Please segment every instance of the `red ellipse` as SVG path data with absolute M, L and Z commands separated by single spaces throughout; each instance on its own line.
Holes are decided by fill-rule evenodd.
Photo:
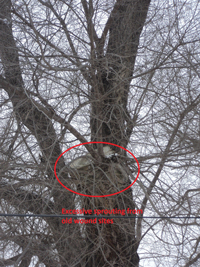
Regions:
M 140 166 L 138 161 L 136 157 L 128 150 L 118 145 L 112 143 L 104 142 L 85 142 L 87 143 L 82 143 L 74 146 L 68 149 L 61 154 L 56 161 L 54 167 L 54 171 L 56 178 L 61 185 L 66 189 L 69 191 L 78 195 L 89 197 L 107 197 L 122 193 L 132 186 L 137 180 L 139 176 L 140 170 Z M 70 189 L 64 185 L 62 183 L 59 179 L 56 173 L 56 166 L 59 160 L 62 156 L 63 155 L 70 150 L 74 148 L 83 145 L 92 144 L 95 143 L 100 143 L 104 144 L 113 145 L 125 150 L 126 151 L 134 158 L 136 162 L 138 167 L 138 171 L 136 179 L 133 182 L 133 183 L 126 188 L 122 190 L 112 194 L 106 195 L 102 195 L 98 196 L 94 195 L 87 195 L 79 193 Z

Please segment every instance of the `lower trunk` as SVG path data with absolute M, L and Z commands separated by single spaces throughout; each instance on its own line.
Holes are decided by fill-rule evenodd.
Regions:
M 139 259 L 136 248 L 135 231 L 135 218 L 123 219 L 127 209 L 135 209 L 135 205 L 134 203 L 131 188 L 122 193 L 113 196 L 105 197 L 83 197 L 79 198 L 79 205 L 86 210 L 92 209 L 94 215 L 99 215 L 96 220 L 92 219 L 89 223 L 83 225 L 82 230 L 82 234 L 86 240 L 85 255 L 84 259 L 82 263 L 84 267 L 89 266 L 87 267 L 119 266 L 138 267 Z M 92 196 L 97 195 L 107 195 L 115 193 L 124 189 L 130 185 L 130 182 L 128 176 L 119 163 L 111 161 L 113 159 L 104 159 L 106 163 L 102 163 L 98 165 L 90 164 L 76 170 L 75 180 L 77 176 L 77 188 L 81 193 Z M 114 219 L 108 217 L 117 215 L 122 217 Z M 100 215 L 109 216 L 106 218 L 101 218 Z M 104 213 L 105 209 L 107 212 Z

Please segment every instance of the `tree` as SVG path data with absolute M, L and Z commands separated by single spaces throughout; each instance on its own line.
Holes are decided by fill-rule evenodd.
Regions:
M 181 215 L 197 215 L 199 187 L 197 179 L 199 146 L 199 110 L 200 96 L 198 90 L 198 33 L 192 31 L 199 19 L 197 1 L 190 1 L 193 9 L 189 10 L 187 4 L 182 1 L 173 4 L 164 2 L 163 8 L 158 3 L 147 0 L 88 1 L 84 0 L 78 1 L 15 1 L 0 1 L 0 47 L 1 67 L 0 84 L 2 92 L 1 175 L 1 211 L 8 213 L 59 214 L 63 208 L 72 209 L 79 207 L 87 209 L 131 209 L 140 208 L 147 214 L 156 214 L 160 216 Z M 157 219 L 147 220 L 141 214 L 141 218 L 117 219 L 111 224 L 63 224 L 60 218 L 3 218 L 1 227 L 2 245 L 5 252 L 1 261 L 4 267 L 13 264 L 21 266 L 96 266 L 139 266 L 138 250 L 144 252 L 143 243 L 147 240 L 160 240 L 163 250 L 157 252 L 163 257 L 168 256 L 164 249 L 174 252 L 174 256 L 165 261 L 164 266 L 175 264 L 189 266 L 198 261 L 200 254 L 198 248 L 199 238 L 197 233 L 191 233 L 198 225 L 197 220 L 190 221 L 186 219 L 182 222 L 172 219 L 162 220 Z M 56 168 L 60 181 L 69 187 L 88 194 L 119 191 L 129 186 L 135 174 L 134 162 L 119 146 L 127 148 L 137 154 L 141 167 L 141 177 L 137 184 L 120 194 L 106 198 L 94 198 L 78 197 L 60 186 L 54 176 L 54 165 L 62 151 L 78 143 L 87 143 L 88 141 L 101 142 L 91 145 L 87 144 L 75 153 L 71 151 L 60 158 Z M 69 163 L 72 159 L 85 155 L 86 150 L 93 162 L 84 168 L 71 170 Z M 112 143 L 118 146 L 110 146 L 114 151 L 115 157 L 105 157 L 103 142 Z M 187 248 L 193 247 L 191 254 L 185 251 L 185 240 L 189 240 Z M 184 235 L 177 235 L 180 230 L 185 231 Z M 173 243 L 169 238 L 170 233 L 173 238 Z M 16 252 L 9 253 L 9 249 Z M 186 27 L 182 26 L 184 20 Z M 144 256 L 141 262 L 145 262 Z

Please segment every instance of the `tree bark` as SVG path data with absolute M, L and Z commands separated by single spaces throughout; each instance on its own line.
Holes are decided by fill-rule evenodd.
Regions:
M 116 144 L 126 148 L 135 122 L 137 118 L 131 118 L 127 108 L 127 103 L 130 84 L 132 78 L 139 40 L 146 18 L 150 0 L 135 1 L 131 0 L 118 0 L 115 5 L 101 37 L 93 59 L 94 64 L 93 68 L 97 73 L 92 72 L 93 82 L 91 93 L 91 140 L 96 141 L 107 142 Z M 86 225 L 86 233 L 88 244 L 86 266 L 116 266 L 128 266 L 137 267 L 139 263 L 139 258 L 137 252 L 137 247 L 135 237 L 135 220 L 127 221 L 114 219 L 114 225 Z M 131 190 L 130 188 L 118 196 L 115 195 L 111 202 L 110 208 L 125 209 L 129 208 L 134 209 L 135 205 Z M 105 208 L 111 197 L 107 199 L 101 199 L 101 203 L 95 205 L 91 200 L 87 200 L 86 208 L 98 207 Z M 118 173 L 118 179 L 123 181 L 123 189 L 129 186 L 130 182 L 122 173 Z M 103 53 L 103 47 L 107 32 L 109 31 L 109 37 L 105 55 Z M 118 153 L 125 154 L 123 149 L 121 152 L 116 146 L 111 147 Z M 99 153 L 103 150 L 97 146 Z
M 127 103 L 130 84 L 134 70 L 134 66 L 138 48 L 140 35 L 143 29 L 149 6 L 151 0 L 118 0 L 115 5 L 111 13 L 104 31 L 97 47 L 95 62 L 98 62 L 94 68 L 98 74 L 93 73 L 94 81 L 91 91 L 91 98 L 92 102 L 91 107 L 91 141 L 101 141 L 113 143 L 125 147 L 127 146 L 136 118 L 131 118 L 127 108 Z M 109 30 L 109 38 L 105 56 L 103 53 L 103 48 L 105 37 Z
M 52 188 L 51 192 L 54 199 L 54 213 L 61 212 L 63 207 L 71 209 L 75 209 L 74 197 L 67 191 L 59 187 L 59 189 L 55 189 L 54 183 L 55 179 L 54 170 L 54 165 L 61 152 L 58 140 L 52 121 L 40 110 L 36 107 L 34 100 L 30 99 L 26 93 L 26 90 L 24 86 L 19 60 L 18 50 L 12 32 L 11 9 L 11 0 L 0 1 L 0 51 L 1 61 L 4 71 L 4 79 L 1 79 L 1 86 L 8 94 L 13 106 L 13 108 L 18 124 L 22 124 L 28 128 L 32 135 L 36 138 L 45 160 L 47 164 L 47 169 L 48 181 Z M 60 218 L 55 218 L 51 219 L 46 219 L 54 235 L 54 239 L 59 255 L 61 255 L 60 260 L 62 267 L 67 266 L 71 258 L 73 265 L 78 252 L 76 243 L 72 241 L 78 237 L 81 243 L 79 229 L 77 225 L 64 226 L 61 222 Z M 64 160 L 62 156 L 57 165 L 57 174 L 65 165 Z M 63 234 L 69 233 L 71 232 L 67 239 L 62 239 Z M 41 211 L 40 201 L 35 200 L 35 203 Z M 30 211 L 32 211 L 32 205 L 30 205 Z M 78 267 L 79 264 L 75 265 Z

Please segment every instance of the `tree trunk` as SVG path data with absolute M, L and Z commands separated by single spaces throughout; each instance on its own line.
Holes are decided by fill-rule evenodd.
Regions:
M 44 160 L 47 164 L 47 168 L 48 182 L 52 189 L 51 193 L 54 200 L 54 205 L 53 209 L 56 213 L 61 211 L 63 207 L 71 209 L 75 209 L 74 197 L 71 197 L 70 193 L 62 188 L 56 189 L 54 187 L 55 176 L 53 171 L 53 167 L 57 159 L 61 153 L 60 147 L 57 138 L 56 133 L 51 120 L 39 109 L 37 103 L 30 99 L 27 95 L 24 86 L 19 61 L 18 50 L 15 43 L 12 31 L 11 16 L 11 0 L 6 0 L 0 2 L 0 50 L 1 60 L 4 70 L 5 79 L 1 78 L 1 84 L 5 91 L 7 92 L 12 103 L 18 124 L 22 124 L 28 128 L 33 136 L 36 138 L 42 152 Z M 47 221 L 52 231 L 58 252 L 61 255 L 60 260 L 62 267 L 67 266 L 71 261 L 74 265 L 74 259 L 76 259 L 78 251 L 76 242 L 74 242 L 74 239 L 78 239 L 81 244 L 79 229 L 79 226 L 74 224 L 72 225 L 63 226 L 60 218 L 49 218 Z M 65 165 L 64 160 L 62 157 L 57 165 L 57 174 Z M 46 211 L 41 209 L 39 201 L 37 209 L 44 213 Z M 68 239 L 61 238 L 64 234 L 68 235 Z M 75 265 L 78 267 L 79 264 Z
M 97 40 L 95 49 L 92 53 L 90 80 L 91 88 L 90 98 L 91 102 L 91 141 L 97 141 L 110 142 L 126 148 L 136 119 L 131 117 L 127 109 L 127 102 L 130 84 L 132 77 L 140 36 L 146 17 L 150 0 L 117 0 L 101 38 Z M 17 47 L 12 33 L 11 10 L 11 0 L 6 0 L 0 2 L 0 49 L 1 61 L 4 71 L 4 77 L 0 80 L 2 88 L 7 92 L 12 103 L 18 124 L 22 124 L 28 128 L 31 133 L 36 139 L 42 152 L 42 156 L 47 165 L 47 176 L 54 202 L 54 213 L 60 212 L 63 207 L 71 209 L 75 208 L 75 197 L 71 197 L 71 193 L 55 188 L 53 168 L 56 160 L 61 153 L 60 147 L 52 121 L 46 114 L 51 111 L 42 111 L 39 104 L 29 97 L 24 86 L 20 67 Z M 104 224 L 98 223 L 85 226 L 83 232 L 77 224 L 67 225 L 64 230 L 60 218 L 46 219 L 53 234 L 53 241 L 58 252 L 60 266 L 102 266 L 127 266 L 137 267 L 139 262 L 135 237 L 135 220 L 114 219 L 113 223 Z M 96 188 L 98 194 L 120 191 L 131 184 L 121 163 L 103 157 L 103 146 L 98 144 L 97 148 L 102 161 L 94 164 L 95 176 L 99 179 Z M 108 198 L 80 198 L 82 207 L 94 209 L 115 209 L 120 210 L 135 209 L 131 188 L 122 193 Z M 94 185 L 94 172 L 93 176 L 88 178 L 91 183 L 86 187 L 81 188 L 90 194 L 94 193 L 92 185 Z M 62 157 L 57 166 L 57 173 L 66 166 Z M 46 259 L 45 255 L 39 259 L 51 267 L 52 258 Z M 104 54 L 105 41 L 109 31 L 108 45 Z M 116 147 L 111 147 L 121 154 L 126 154 Z M 78 254 L 80 260 L 76 260 Z M 38 211 L 40 207 L 38 202 Z
M 106 36 L 102 35 L 99 46 L 97 45 L 96 57 L 93 61 L 98 63 L 92 67 L 97 71 L 91 76 L 94 77 L 91 92 L 91 140 L 107 142 L 116 144 L 126 148 L 135 122 L 137 118 L 131 118 L 127 108 L 127 103 L 130 84 L 132 77 L 141 32 L 143 28 L 147 14 L 150 0 L 135 1 L 131 0 L 121 0 L 116 2 L 115 6 L 108 20 L 107 25 L 109 32 L 109 37 L 107 49 L 105 56 L 103 54 L 102 43 Z M 129 266 L 138 267 L 139 259 L 137 252 L 137 246 L 135 238 L 135 220 L 120 220 L 114 219 L 114 224 L 102 225 L 86 225 L 86 234 L 88 243 L 87 260 L 86 266 Z M 86 208 L 98 207 L 105 208 L 107 202 L 111 202 L 109 209 L 115 208 L 120 209 L 135 208 L 135 204 L 130 188 L 121 194 L 105 199 L 101 199 L 101 203 L 95 205 L 91 199 L 87 200 Z M 123 189 L 129 186 L 130 181 L 124 178 L 123 172 L 116 175 L 119 180 L 123 181 L 123 188 L 116 184 L 116 176 L 114 182 L 117 189 Z M 125 155 L 124 150 L 120 150 L 118 147 L 112 146 L 113 149 L 120 154 Z M 97 146 L 100 155 L 102 152 L 101 145 Z M 109 177 L 110 172 L 106 172 Z

